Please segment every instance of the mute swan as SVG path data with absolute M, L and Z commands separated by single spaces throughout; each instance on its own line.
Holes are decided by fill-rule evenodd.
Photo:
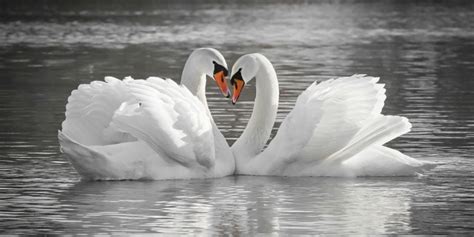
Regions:
M 380 113 L 386 99 L 384 85 L 377 83 L 378 78 L 357 75 L 327 80 L 320 83 L 313 83 L 299 96 L 293 109 L 283 121 L 276 135 L 266 149 L 263 149 L 270 135 L 277 113 L 279 94 L 277 75 L 270 61 L 262 54 L 249 54 L 240 57 L 232 67 L 231 83 L 234 88 L 231 102 L 236 103 L 245 85 L 252 79 L 256 79 L 256 97 L 252 115 L 244 131 L 231 148 L 236 160 L 236 174 L 260 175 L 299 176 L 404 176 L 414 175 L 435 166 L 434 164 L 413 159 L 393 149 L 383 146 L 387 142 L 409 131 L 411 126 L 406 118 L 398 116 L 385 116 Z
M 66 118 L 58 134 L 61 150 L 70 161 L 73 166 L 84 179 L 101 180 L 144 179 L 178 179 L 219 177 L 233 174 L 235 167 L 233 156 L 225 139 L 216 126 L 207 107 L 205 94 L 206 76 L 212 76 L 225 96 L 229 96 L 229 91 L 226 84 L 227 66 L 224 58 L 216 49 L 202 48 L 194 51 L 187 60 L 183 70 L 180 86 L 171 80 L 151 77 L 146 80 L 135 80 L 131 78 L 120 80 L 106 76 L 105 81 L 96 81 L 81 85 L 71 93 L 66 108 Z

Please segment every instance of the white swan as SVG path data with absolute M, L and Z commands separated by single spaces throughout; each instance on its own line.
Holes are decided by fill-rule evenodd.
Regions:
M 216 49 L 202 48 L 194 51 L 189 57 L 184 67 L 180 86 L 171 80 L 152 77 L 145 80 L 136 80 L 129 78 L 121 80 L 106 76 L 105 81 L 97 81 L 81 85 L 71 93 L 66 108 L 66 118 L 62 125 L 62 131 L 57 132 L 62 151 L 83 179 L 101 179 L 110 180 L 133 179 L 178 179 L 219 177 L 233 174 L 235 167 L 233 156 L 225 139 L 216 126 L 207 107 L 205 92 L 206 75 L 214 78 L 224 95 L 228 96 L 229 92 L 224 79 L 227 74 L 227 66 L 224 58 Z
M 266 149 L 264 149 L 276 118 L 279 95 L 277 75 L 270 61 L 261 54 L 248 54 L 239 58 L 233 66 L 231 82 L 234 88 L 232 101 L 235 105 L 245 84 L 252 79 L 256 78 L 256 97 L 252 115 L 243 133 L 231 148 L 236 160 L 236 174 L 259 175 L 308 176 L 399 176 L 414 175 L 434 166 L 434 164 L 413 159 L 393 149 L 383 146 L 387 142 L 409 131 L 411 126 L 406 118 L 398 116 L 384 116 L 381 112 L 386 97 L 383 84 L 377 84 L 378 78 L 357 75 L 329 80 L 311 85 L 299 96 L 293 109 L 283 121 L 276 135 Z

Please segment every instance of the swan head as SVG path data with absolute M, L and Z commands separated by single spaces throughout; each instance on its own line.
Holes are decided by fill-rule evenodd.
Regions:
M 227 65 L 225 59 L 221 53 L 215 49 L 211 48 L 200 48 L 193 51 L 192 55 L 196 55 L 196 59 L 197 67 L 200 68 L 202 73 L 210 77 L 214 80 L 224 96 L 229 97 L 230 95 L 230 91 L 227 85 L 226 80 L 228 77 L 228 72 Z
M 230 81 L 233 88 L 232 99 L 232 103 L 235 104 L 240 96 L 241 93 L 245 85 L 251 80 L 256 77 L 257 73 L 259 69 L 259 64 L 257 58 L 259 54 L 248 54 L 240 57 L 234 64 L 232 68 L 232 76 Z

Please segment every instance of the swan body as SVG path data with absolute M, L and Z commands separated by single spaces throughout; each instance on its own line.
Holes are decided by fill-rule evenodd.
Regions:
M 96 81 L 81 85 L 71 93 L 66 108 L 66 118 L 62 125 L 62 131 L 57 132 L 62 151 L 83 179 L 101 180 L 152 179 L 156 180 L 222 177 L 233 174 L 235 167 L 232 153 L 225 139 L 216 126 L 207 107 L 205 92 L 206 76 L 213 76 L 224 94 L 229 93 L 224 81 L 227 72 L 225 60 L 219 52 L 213 49 L 205 48 L 195 50 L 188 59 L 184 67 L 180 86 L 169 79 L 151 77 L 145 80 L 136 80 L 129 78 L 122 80 L 107 76 L 104 81 Z
M 276 116 L 278 104 L 278 82 L 276 72 L 268 59 L 260 54 L 247 54 L 238 59 L 231 70 L 233 74 L 231 82 L 234 87 L 232 102 L 236 102 L 245 84 L 254 77 L 256 81 L 256 97 L 253 112 L 243 133 L 231 148 L 236 160 L 236 173 L 250 175 L 309 176 L 406 176 L 415 175 L 433 167 L 434 164 L 414 159 L 383 145 L 387 142 L 409 131 L 412 126 L 406 118 L 399 116 L 387 116 L 381 114 L 386 96 L 383 84 L 378 83 L 378 78 L 359 75 L 328 80 L 310 85 L 298 98 L 293 109 L 283 121 L 276 135 L 269 145 L 264 149 L 266 143 L 269 138 Z

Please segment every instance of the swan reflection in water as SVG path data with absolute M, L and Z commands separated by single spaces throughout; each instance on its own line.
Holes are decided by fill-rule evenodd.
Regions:
M 218 179 L 158 181 L 139 182 L 135 181 L 115 182 L 79 182 L 58 199 L 62 205 L 74 207 L 57 221 L 70 230 L 98 232 L 103 231 L 151 232 L 186 234 L 197 233 L 231 234 L 248 233 L 309 233 L 313 232 L 317 233 L 332 232 L 338 229 L 342 232 L 363 234 L 405 232 L 410 230 L 410 203 L 412 193 L 410 188 L 420 183 L 416 178 L 387 178 L 350 179 L 297 177 L 266 177 L 238 176 Z

